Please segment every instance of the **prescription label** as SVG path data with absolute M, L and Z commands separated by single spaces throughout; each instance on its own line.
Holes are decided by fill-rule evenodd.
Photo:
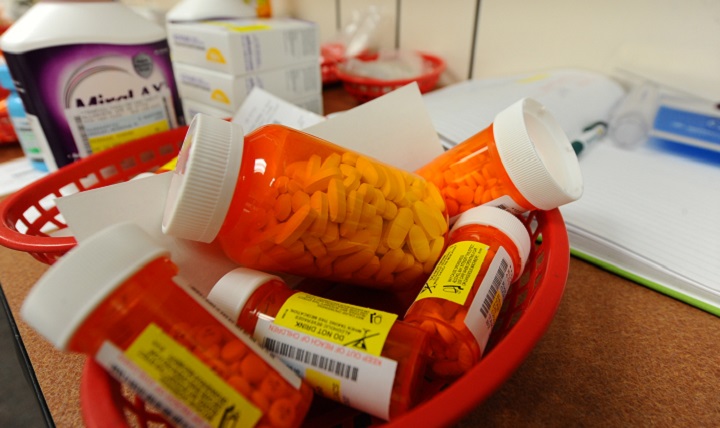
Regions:
M 489 246 L 483 243 L 468 241 L 462 241 L 449 246 L 437 264 L 433 272 L 417 296 L 416 301 L 426 298 L 434 297 L 451 301 L 460 305 L 464 305 L 476 279 L 488 251 Z
M 514 275 L 514 270 L 511 258 L 507 251 L 501 246 L 496 253 L 480 286 L 472 301 L 465 319 L 465 323 L 482 350 L 486 345 L 491 331 L 496 322 L 504 300 L 507 295 L 510 283 Z
M 259 343 L 308 382 L 318 394 L 386 420 L 389 418 L 389 408 L 392 388 L 395 378 L 397 367 L 396 361 L 380 356 L 373 355 L 294 329 L 276 324 L 272 320 L 261 316 L 258 321 L 253 337 Z
M 273 323 L 353 349 L 377 356 L 380 355 L 390 329 L 396 320 L 398 315 L 353 305 L 345 304 L 304 293 L 296 293 L 285 301 Z
M 155 384 L 154 392 L 161 390 L 166 391 L 160 396 L 165 398 L 169 404 L 164 406 L 173 420 L 177 419 L 180 426 L 195 426 L 197 417 L 202 419 L 200 426 L 221 427 L 230 422 L 237 423 L 237 426 L 253 426 L 262 417 L 262 412 L 230 386 L 194 355 L 155 325 L 151 323 L 122 355 L 117 355 L 115 359 L 125 361 L 117 367 L 121 372 L 126 369 L 122 377 L 140 379 L 141 383 Z M 135 370 L 127 370 L 127 367 L 135 367 Z M 175 411 L 176 407 L 181 410 Z

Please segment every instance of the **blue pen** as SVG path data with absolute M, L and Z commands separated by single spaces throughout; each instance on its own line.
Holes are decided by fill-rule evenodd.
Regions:
M 607 123 L 599 121 L 590 125 L 583 129 L 583 133 L 571 143 L 576 155 L 579 156 L 580 154 L 587 146 L 603 137 L 607 132 Z

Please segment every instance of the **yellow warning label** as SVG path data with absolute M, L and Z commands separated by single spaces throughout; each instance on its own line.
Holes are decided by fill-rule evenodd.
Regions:
M 398 315 L 372 309 L 341 303 L 304 293 L 296 293 L 287 300 L 283 305 L 274 321 L 278 325 L 372 354 L 379 356 L 381 352 L 390 329 L 396 320 Z
M 92 153 L 96 153 L 130 141 L 165 131 L 169 129 L 169 125 L 166 120 L 162 120 L 150 124 L 126 130 L 117 133 L 88 138 L 88 142 Z
M 269 30 L 271 27 L 266 24 L 254 24 L 240 25 L 234 24 L 230 22 L 216 21 L 204 21 L 204 23 L 217 26 L 223 27 L 230 31 L 235 32 L 240 32 L 242 33 Z
M 214 372 L 190 352 L 165 333 L 156 325 L 150 324 L 126 351 L 125 355 L 152 378 L 214 427 L 224 426 L 227 421 L 237 421 L 237 426 L 254 426 L 262 415 L 261 411 L 226 383 Z
M 310 368 L 306 368 L 305 373 L 305 380 L 311 385 L 312 385 L 316 393 L 320 395 L 338 402 L 342 402 L 341 389 L 341 384 L 340 380 Z
M 442 257 L 438 262 L 433 272 L 423 287 L 415 300 L 433 297 L 449 300 L 460 305 L 464 305 L 488 251 L 489 246 L 483 243 L 468 241 L 462 241 L 449 246 Z

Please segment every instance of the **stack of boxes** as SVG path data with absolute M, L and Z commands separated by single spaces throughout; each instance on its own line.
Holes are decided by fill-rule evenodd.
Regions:
M 316 25 L 309 22 L 288 18 L 216 20 L 168 23 L 168 38 L 176 81 L 187 121 L 199 112 L 219 117 L 232 117 L 252 89 L 257 86 L 287 101 L 318 114 L 323 114 L 320 63 L 320 50 Z

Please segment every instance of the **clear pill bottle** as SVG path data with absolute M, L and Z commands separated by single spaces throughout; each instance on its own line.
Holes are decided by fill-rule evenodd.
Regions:
M 523 223 L 511 213 L 495 207 L 483 206 L 470 209 L 459 216 L 449 235 L 449 245 L 429 278 L 404 317 L 405 322 L 418 326 L 429 334 L 431 352 L 429 373 L 435 378 L 454 378 L 463 374 L 480 360 L 507 293 L 510 285 L 518 279 L 523 271 L 530 251 L 530 237 Z
M 338 302 L 291 289 L 279 277 L 246 268 L 238 268 L 224 276 L 209 293 L 208 299 L 234 322 L 266 348 L 302 376 L 321 395 L 385 420 L 389 420 L 406 412 L 418 402 L 427 360 L 427 336 L 422 330 L 397 320 L 396 314 Z
M 448 228 L 444 203 L 436 187 L 418 175 L 398 169 L 308 134 L 279 125 L 266 125 L 245 136 L 239 125 L 199 113 L 192 121 L 177 162 L 167 200 L 162 229 L 166 234 L 207 243 L 217 238 L 228 257 L 243 266 L 263 271 L 280 272 L 394 290 L 419 288 L 441 254 Z
M 313 392 L 309 386 L 232 324 L 177 276 L 178 268 L 168 257 L 168 251 L 154 243 L 144 231 L 129 223 L 122 223 L 102 231 L 84 241 L 50 268 L 31 290 L 22 307 L 21 314 L 28 323 L 59 349 L 88 355 L 95 358 L 111 375 L 134 388 L 138 395 L 156 404 L 171 419 L 183 426 L 248 426 L 299 427 L 310 406 Z
M 452 218 L 474 206 L 486 205 L 497 206 L 517 214 L 537 209 L 548 210 L 578 199 L 583 192 L 583 183 L 578 161 L 570 142 L 559 124 L 545 107 L 532 99 L 524 98 L 499 113 L 490 126 L 442 154 L 415 172 L 437 185 L 446 201 L 448 214 Z

